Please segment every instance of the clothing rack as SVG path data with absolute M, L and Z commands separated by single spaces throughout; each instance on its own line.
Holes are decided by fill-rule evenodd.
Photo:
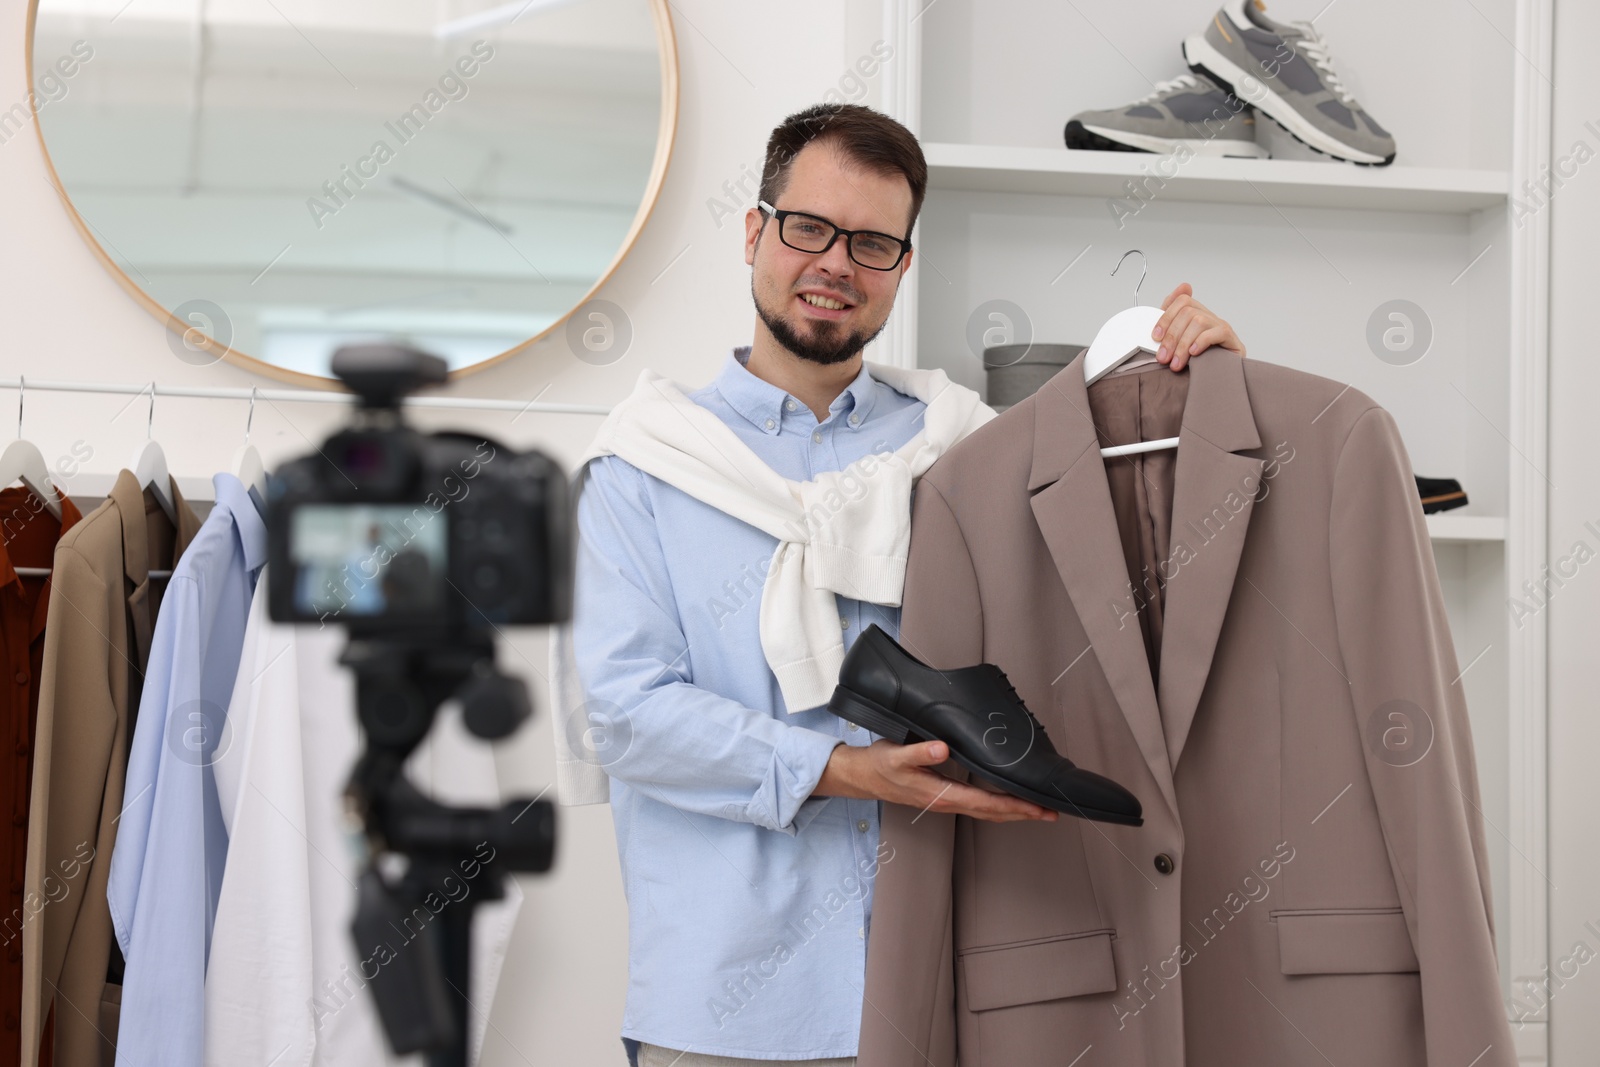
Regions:
M 53 572 L 53 568 L 14 566 L 13 568 L 17 575 L 23 577 L 49 577 Z M 147 576 L 152 579 L 159 578 L 170 578 L 172 573 L 170 570 L 159 569 L 150 569 Z
M 0 389 L 51 392 L 115 394 L 135 396 L 149 392 L 153 396 L 250 401 L 256 399 L 274 402 L 352 404 L 358 399 L 355 394 L 330 390 L 163 386 L 158 383 L 132 384 L 36 380 L 0 379 Z M 608 415 L 611 409 L 603 405 L 597 405 L 442 396 L 410 396 L 402 401 L 406 407 L 427 408 Z M 15 567 L 16 574 L 25 577 L 47 577 L 53 572 L 50 568 Z M 170 578 L 171 570 L 150 570 L 149 578 Z
M 3 378 L 0 382 L 0 389 L 79 393 L 100 393 L 136 396 L 147 393 L 167 397 L 218 399 L 248 401 L 252 398 L 275 402 L 352 404 L 358 399 L 355 394 L 332 390 L 162 386 L 158 383 L 130 384 Z M 443 396 L 409 396 L 402 401 L 406 407 L 581 414 L 608 415 L 610 406 L 501 399 Z

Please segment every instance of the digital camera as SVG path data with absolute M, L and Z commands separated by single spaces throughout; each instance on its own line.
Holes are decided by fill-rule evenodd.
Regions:
M 440 358 L 399 345 L 358 345 L 336 351 L 331 369 L 361 400 L 351 425 L 329 438 L 318 451 L 285 464 L 268 480 L 269 615 L 279 622 L 338 622 L 366 635 L 433 629 L 452 630 L 555 623 L 571 617 L 572 555 L 569 481 L 556 461 L 539 451 L 516 452 L 481 434 L 455 432 L 423 434 L 402 422 L 399 402 L 409 391 L 446 380 L 447 368 Z

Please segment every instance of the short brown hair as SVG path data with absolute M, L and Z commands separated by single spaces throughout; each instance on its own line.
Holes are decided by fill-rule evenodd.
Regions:
M 905 235 L 908 239 L 921 209 L 927 182 L 927 165 L 918 140 L 906 127 L 883 113 L 861 105 L 848 103 L 822 103 L 790 115 L 772 131 L 768 142 L 759 197 L 774 206 L 787 185 L 793 160 L 805 146 L 816 141 L 831 141 L 856 165 L 880 175 L 902 174 L 910 186 L 912 203 Z

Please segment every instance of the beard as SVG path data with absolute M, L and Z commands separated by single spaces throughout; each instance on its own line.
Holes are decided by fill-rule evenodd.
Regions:
M 798 358 L 821 365 L 833 365 L 846 361 L 859 352 L 882 332 L 887 322 L 881 323 L 869 334 L 857 329 L 845 334 L 838 323 L 817 320 L 805 336 L 778 313 L 763 304 L 752 277 L 752 296 L 760 319 L 780 345 Z

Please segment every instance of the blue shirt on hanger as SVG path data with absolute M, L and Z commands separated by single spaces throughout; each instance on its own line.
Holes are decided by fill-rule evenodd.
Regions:
M 778 540 L 611 455 L 593 460 L 579 503 L 573 650 L 589 698 L 621 708 L 621 755 L 607 760 L 611 803 L 629 912 L 629 979 L 621 1037 L 633 1063 L 639 1041 L 720 1056 L 769 1059 L 850 1057 L 857 1054 L 872 885 L 878 863 L 879 800 L 810 796 L 837 743 L 865 746 L 876 737 L 818 707 L 789 714 L 760 645 L 759 609 L 765 574 Z M 686 395 L 715 414 L 777 474 L 801 482 L 844 467 L 870 453 L 897 449 L 922 429 L 925 404 L 873 379 L 864 366 L 819 423 L 807 405 L 747 370 L 748 347 L 731 352 L 713 383 Z M 837 601 L 845 648 L 872 622 L 897 636 L 900 609 L 841 598 Z
M 202 1067 L 204 1052 L 203 1009 L 206 962 L 228 844 L 211 765 L 230 740 L 225 717 L 234 687 L 253 590 L 268 553 L 264 520 L 242 483 L 230 473 L 214 475 L 215 505 L 176 566 L 158 616 L 128 760 L 124 800 L 111 861 L 107 893 L 115 931 L 126 962 L 117 1043 L 116 1067 Z

